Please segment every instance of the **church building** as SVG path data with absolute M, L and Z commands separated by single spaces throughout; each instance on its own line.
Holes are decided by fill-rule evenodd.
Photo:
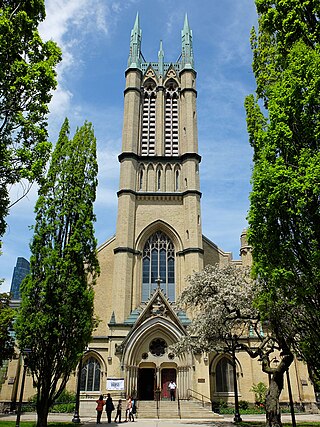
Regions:
M 119 156 L 120 168 L 120 184 L 118 194 L 118 211 L 116 235 L 99 247 L 100 276 L 96 288 L 95 310 L 100 322 L 85 357 L 81 380 L 81 388 L 84 392 L 97 391 L 115 393 L 117 389 L 127 395 L 132 394 L 141 400 L 154 400 L 157 389 L 162 399 L 169 398 L 168 385 L 171 379 L 176 382 L 180 399 L 204 395 L 212 400 L 229 399 L 232 403 L 234 396 L 231 356 L 209 354 L 176 356 L 169 348 L 185 334 L 190 320 L 187 315 L 176 307 L 175 303 L 186 283 L 187 276 L 203 269 L 205 265 L 235 263 L 241 265 L 251 265 L 251 255 L 244 232 L 241 238 L 241 260 L 233 262 L 231 253 L 223 251 L 202 234 L 200 203 L 201 199 L 199 166 L 201 158 L 198 152 L 196 71 L 194 65 L 192 34 L 186 15 L 181 35 L 181 54 L 177 62 L 166 62 L 161 41 L 157 62 L 148 62 L 142 55 L 142 33 L 137 15 L 131 35 L 128 65 L 125 73 L 124 112 L 122 139 L 122 151 Z M 251 360 L 248 355 L 237 353 L 237 366 L 240 398 L 253 402 L 252 385 L 267 379 L 257 361 Z M 296 399 L 311 400 L 313 391 L 305 365 L 292 367 L 297 370 L 292 381 Z M 284 391 L 283 398 L 289 400 Z
M 177 298 L 187 284 L 186 277 L 210 264 L 225 265 L 229 263 L 246 266 L 251 264 L 251 254 L 244 231 L 240 239 L 240 260 L 234 261 L 230 252 L 225 252 L 202 234 L 200 176 L 201 157 L 198 152 L 196 73 L 194 63 L 192 32 L 186 15 L 181 35 L 181 54 L 177 62 L 166 62 L 161 41 L 156 62 L 147 62 L 142 53 L 142 33 L 137 15 L 131 34 L 129 58 L 125 73 L 124 112 L 121 152 L 119 156 L 120 172 L 116 234 L 97 249 L 101 272 L 95 287 L 95 315 L 100 320 L 91 342 L 84 353 L 80 375 L 77 371 L 68 384 L 68 389 L 75 390 L 79 374 L 81 405 L 85 405 L 97 399 L 100 394 L 110 393 L 114 399 L 130 395 L 140 400 L 169 399 L 169 383 L 172 379 L 177 385 L 177 397 L 184 399 L 204 397 L 208 402 L 224 400 L 232 404 L 234 400 L 232 361 L 230 354 L 191 354 L 175 355 L 171 348 L 185 333 L 191 317 L 176 307 Z M 238 352 L 236 357 L 239 400 L 254 402 L 255 397 L 250 387 L 260 382 L 268 383 L 268 377 L 262 371 L 258 361 L 250 359 L 247 354 Z M 314 402 L 314 391 L 305 365 L 296 360 L 290 368 L 291 387 L 295 403 Z M 14 381 L 3 383 L 0 400 L 12 401 Z M 286 384 L 280 399 L 288 403 L 288 395 Z M 12 367 L 7 378 L 16 378 L 17 374 Z M 30 396 L 33 389 L 27 387 L 26 391 Z

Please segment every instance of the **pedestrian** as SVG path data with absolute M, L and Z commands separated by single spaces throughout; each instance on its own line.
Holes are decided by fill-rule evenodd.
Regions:
M 130 421 L 134 422 L 134 417 L 132 411 L 132 400 L 131 396 L 128 396 L 126 407 L 126 417 L 125 422 Z
M 103 399 L 103 395 L 100 395 L 99 399 L 97 400 L 96 401 L 97 405 L 96 409 L 97 413 L 97 424 L 101 424 L 101 416 L 103 411 L 103 407 L 105 404 L 105 400 Z
M 120 398 L 118 402 L 116 416 L 114 422 L 117 422 L 117 418 L 118 418 L 118 422 L 121 423 L 121 417 L 122 405 L 122 401 Z
M 106 410 L 108 423 L 111 423 L 111 415 L 113 410 L 115 409 L 114 406 L 110 393 L 108 393 L 105 405 L 106 405 Z
M 172 380 L 171 380 L 168 386 L 170 393 L 170 399 L 171 401 L 175 401 L 175 393 L 176 387 L 177 387 L 175 382 Z

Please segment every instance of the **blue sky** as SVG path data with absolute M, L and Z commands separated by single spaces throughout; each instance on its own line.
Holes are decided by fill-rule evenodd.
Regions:
M 86 120 L 93 122 L 97 139 L 99 170 L 99 184 L 95 209 L 97 217 L 96 234 L 99 245 L 114 234 L 116 224 L 117 196 L 119 168 L 117 157 L 121 150 L 121 139 L 123 108 L 124 73 L 128 60 L 130 32 L 138 11 L 142 30 L 142 52 L 147 61 L 156 61 L 160 40 L 164 42 L 165 62 L 175 62 L 181 53 L 181 32 L 186 12 L 193 32 L 195 67 L 197 71 L 199 152 L 202 157 L 200 168 L 202 199 L 201 205 L 203 234 L 225 251 L 232 251 L 234 259 L 239 258 L 240 234 L 247 225 L 246 221 L 252 162 L 252 151 L 248 141 L 245 118 L 244 97 L 255 90 L 255 83 L 251 69 L 252 55 L 249 42 L 250 32 L 257 19 L 254 0 L 46 0 L 47 19 L 40 27 L 42 38 L 55 40 L 62 49 L 63 59 L 58 68 L 58 87 L 50 104 L 49 127 L 50 139 L 54 144 L 65 116 L 69 118 L 72 132 Z M 8 228 L 3 240 L 3 254 L 0 258 L 0 276 L 6 280 L 2 290 L 9 290 L 13 270 L 18 256 L 29 257 L 29 244 L 32 234 L 29 228 L 35 219 L 33 211 L 38 189 L 34 186 L 28 195 L 13 207 L 8 218 Z M 23 190 L 19 184 L 10 190 L 12 200 L 16 199 Z

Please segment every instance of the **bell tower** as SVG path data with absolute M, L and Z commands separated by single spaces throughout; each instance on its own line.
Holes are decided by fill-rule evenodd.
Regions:
M 113 294 L 117 299 L 114 312 L 117 322 L 123 322 L 137 306 L 150 298 L 155 289 L 159 286 L 170 301 L 174 302 L 185 285 L 185 280 L 188 275 L 203 268 L 202 232 L 201 228 L 199 166 L 201 158 L 198 153 L 197 119 L 196 100 L 197 95 L 192 42 L 192 34 L 186 14 L 181 35 L 181 53 L 177 62 L 166 62 L 161 40 L 157 62 L 147 62 L 141 53 L 142 34 L 138 13 L 131 34 L 128 64 L 125 74 L 126 82 L 124 93 L 124 112 L 122 138 L 122 151 L 119 156 L 120 168 L 120 182 L 118 194 L 118 211 L 114 260 Z

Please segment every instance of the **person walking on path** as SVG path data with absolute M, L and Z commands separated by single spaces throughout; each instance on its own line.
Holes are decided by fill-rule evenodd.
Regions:
M 171 380 L 168 386 L 170 393 L 170 399 L 171 401 L 175 401 L 175 395 L 176 387 L 177 387 L 175 382 L 172 380 Z
M 120 398 L 118 402 L 116 416 L 114 422 L 117 422 L 117 418 L 118 418 L 118 422 L 121 423 L 121 417 L 122 405 L 122 401 Z
M 105 405 L 106 405 L 106 410 L 108 423 L 111 423 L 111 415 L 113 410 L 115 409 L 114 406 L 110 393 L 108 393 Z
M 97 405 L 96 409 L 97 413 L 97 424 L 101 424 L 101 418 L 103 410 L 103 406 L 105 405 L 105 402 L 103 398 L 103 394 L 102 396 L 101 394 L 98 400 L 96 400 Z
M 134 422 L 134 417 L 132 411 L 132 400 L 131 396 L 128 396 L 126 407 L 126 417 L 125 422 L 130 421 Z

